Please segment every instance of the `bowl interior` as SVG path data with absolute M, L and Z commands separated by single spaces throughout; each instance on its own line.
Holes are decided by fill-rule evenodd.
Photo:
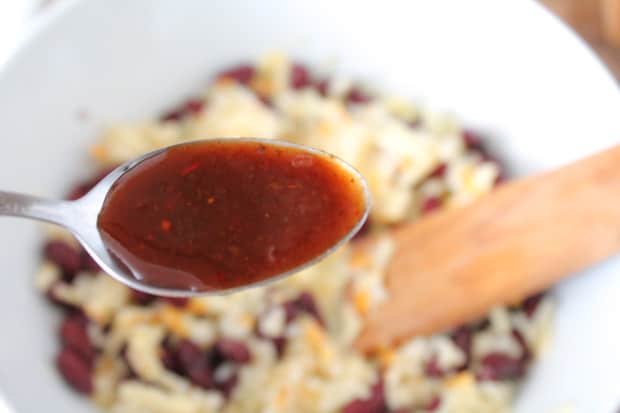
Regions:
M 96 0 L 66 3 L 40 20 L 15 56 L 0 71 L 0 122 L 3 126 L 3 149 L 0 153 L 0 188 L 58 197 L 71 181 L 86 174 L 89 167 L 85 154 L 89 143 L 106 124 L 150 117 L 202 87 L 213 72 L 230 63 L 251 59 L 271 49 L 281 49 L 314 65 L 324 65 L 442 110 L 454 112 L 467 124 L 492 136 L 492 145 L 516 176 L 551 167 L 615 143 L 620 130 L 617 120 L 620 98 L 614 82 L 587 48 L 572 33 L 533 2 L 498 2 L 491 0 L 452 1 L 448 0 L 367 2 L 316 0 L 312 2 L 263 1 L 260 8 L 250 8 L 244 0 L 220 2 L 189 1 L 182 4 L 161 0 Z M 578 411 L 612 411 L 619 399 L 614 379 L 620 362 L 620 329 L 613 328 L 620 320 L 620 278 L 613 275 L 620 270 L 620 260 L 613 259 L 582 276 L 567 282 L 557 289 L 558 311 L 553 340 L 545 357 L 537 364 L 519 399 L 517 412 L 545 412 L 564 403 L 574 403 Z M 0 258 L 5 272 L 0 317 L 4 339 L 0 345 L 0 391 L 17 412 L 39 411 L 48 406 L 62 406 L 65 413 L 88 411 L 87 403 L 72 395 L 58 379 L 51 363 L 55 349 L 55 313 L 33 290 L 32 273 L 37 263 L 38 226 L 13 219 L 0 220 Z

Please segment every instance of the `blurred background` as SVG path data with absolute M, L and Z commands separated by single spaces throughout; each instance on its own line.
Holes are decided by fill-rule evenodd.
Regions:
M 536 0 L 552 11 L 568 24 L 587 42 L 606 64 L 618 80 L 620 80 L 620 0 Z M 0 0 L 0 64 L 7 58 L 19 40 L 26 32 L 27 23 L 38 16 L 52 4 L 66 4 L 75 0 Z M 0 413 L 7 413 L 2 406 L 2 400 L 0 400 Z
M 537 0 L 569 24 L 580 36 L 586 40 L 607 65 L 614 74 L 616 79 L 620 79 L 620 0 Z M 74 0 L 0 0 L 0 63 L 9 54 L 16 41 L 23 32 L 26 23 L 29 19 L 38 15 L 40 11 L 46 9 L 50 4 L 69 2 Z
M 541 0 L 542 3 L 570 25 L 590 44 L 615 75 L 616 79 L 620 79 L 620 0 Z

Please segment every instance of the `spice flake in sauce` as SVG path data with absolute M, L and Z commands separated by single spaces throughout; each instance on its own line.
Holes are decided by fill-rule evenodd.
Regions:
M 337 160 L 326 154 L 311 152 L 277 143 L 272 144 L 232 139 L 195 142 L 172 147 L 147 159 L 119 178 L 108 194 L 98 218 L 98 226 L 104 242 L 116 259 L 151 286 L 202 291 L 226 290 L 258 282 L 291 270 L 321 255 L 359 224 L 367 208 L 363 184 Z

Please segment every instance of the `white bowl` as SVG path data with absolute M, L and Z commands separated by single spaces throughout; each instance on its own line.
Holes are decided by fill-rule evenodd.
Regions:
M 620 134 L 620 98 L 614 82 L 590 51 L 566 28 L 534 2 L 419 0 L 368 2 L 319 0 L 309 1 L 243 1 L 94 0 L 64 3 L 40 20 L 9 62 L 0 69 L 0 121 L 3 147 L 0 153 L 0 188 L 58 197 L 72 179 L 85 175 L 87 146 L 104 124 L 152 116 L 204 85 L 210 74 L 227 64 L 257 56 L 269 49 L 280 48 L 314 64 L 336 57 L 340 71 L 369 79 L 380 86 L 459 114 L 465 123 L 488 133 L 516 175 L 551 167 L 615 143 Z M 611 412 L 620 402 L 617 380 L 620 363 L 620 260 L 614 259 L 560 286 L 556 291 L 558 306 L 554 340 L 544 358 L 536 365 L 518 401 L 518 412 L 547 412 L 565 403 L 573 403 L 578 412 Z M 34 292 L 31 275 L 38 259 L 38 227 L 28 222 L 4 219 L 0 221 L 0 260 L 4 269 L 0 311 L 0 391 L 11 406 L 18 412 L 59 411 L 66 413 L 90 411 L 87 402 L 73 395 L 57 376 L 51 362 L 55 348 L 55 311 Z M 79 120 L 79 111 L 88 111 L 89 119 Z

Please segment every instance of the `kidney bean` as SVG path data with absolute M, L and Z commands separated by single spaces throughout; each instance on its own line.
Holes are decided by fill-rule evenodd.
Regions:
M 86 361 L 90 364 L 92 364 L 96 356 L 97 350 L 91 341 L 87 331 L 89 321 L 83 314 L 75 313 L 67 316 L 61 324 L 59 333 L 62 342 L 65 347 L 71 349 L 82 357 Z
M 484 381 L 487 380 L 492 381 L 511 380 L 520 378 L 524 376 L 526 369 L 526 363 L 522 359 L 518 359 L 503 353 L 495 352 L 486 355 L 482 359 L 476 376 L 478 380 Z
M 212 388 L 214 384 L 213 375 L 213 370 L 210 365 L 207 352 L 203 350 L 195 344 L 188 340 L 181 340 L 177 346 L 177 352 L 176 356 L 182 371 L 190 380 L 190 381 L 198 386 L 208 389 Z
M 327 79 L 323 79 L 316 82 L 314 86 L 317 91 L 321 96 L 326 97 L 328 93 L 329 87 L 329 82 Z
M 471 354 L 472 334 L 470 328 L 467 326 L 462 326 L 452 331 L 451 337 L 456 346 L 458 346 L 465 355 L 465 362 L 458 370 L 462 371 L 467 368 L 470 362 L 471 358 Z
M 315 318 L 319 324 L 324 325 L 324 323 L 320 314 L 314 298 L 312 294 L 308 292 L 302 292 L 299 296 L 294 299 L 288 301 L 283 304 L 286 315 L 286 320 L 288 324 L 303 312 Z
M 99 266 L 86 250 L 82 248 L 80 251 L 80 269 L 85 271 L 94 272 L 99 272 L 102 270 Z
M 291 68 L 290 79 L 290 86 L 294 89 L 302 89 L 311 85 L 311 78 L 308 71 L 305 66 L 298 63 L 294 63 Z
M 525 299 L 522 305 L 523 310 L 528 318 L 532 318 L 544 296 L 544 293 L 540 293 L 529 297 Z
M 370 96 L 367 95 L 359 89 L 354 87 L 347 94 L 345 98 L 345 99 L 347 103 L 358 104 L 362 104 L 370 102 L 371 100 Z
M 284 337 L 278 337 L 270 339 L 276 351 L 278 358 L 282 357 L 286 349 L 287 339 Z
M 421 208 L 421 211 L 423 214 L 427 214 L 435 210 L 440 208 L 443 202 L 440 197 L 430 197 L 423 200 Z
M 435 396 L 425 405 L 424 409 L 427 411 L 435 411 L 439 408 L 441 404 L 441 400 L 439 396 Z
M 86 361 L 77 353 L 72 348 L 64 347 L 56 357 L 56 364 L 57 368 L 64 379 L 71 387 L 80 393 L 88 395 L 92 393 L 93 389 L 92 371 L 87 361 Z
M 443 377 L 446 373 L 438 364 L 437 356 L 434 356 L 426 363 L 425 368 L 425 375 L 431 378 L 439 378 Z
M 222 79 L 224 78 L 231 79 L 243 85 L 248 85 L 253 77 L 255 73 L 255 69 L 252 65 L 242 64 L 237 66 L 236 66 L 222 72 L 217 76 L 218 79 Z
M 191 366 L 186 372 L 187 375 L 192 383 L 198 386 L 206 389 L 210 389 L 214 387 L 213 371 L 205 360 Z
M 463 130 L 462 135 L 463 141 L 467 149 L 480 149 L 482 145 L 482 138 L 476 133 L 470 130 Z
M 164 122 L 171 121 L 179 121 L 189 115 L 200 113 L 204 107 L 204 103 L 202 100 L 194 98 L 190 98 L 177 107 L 170 110 L 163 114 L 159 119 Z
M 429 178 L 442 178 L 445 174 L 447 167 L 446 163 L 441 163 L 429 174 Z
M 200 360 L 206 358 L 202 349 L 192 342 L 188 340 L 181 340 L 177 345 L 176 349 L 178 358 L 183 369 L 185 370 L 189 369 L 192 365 L 200 362 Z
M 69 245 L 63 241 L 57 240 L 51 240 L 46 243 L 44 247 L 44 256 L 49 260 L 60 267 L 63 272 L 63 277 L 70 281 L 74 278 L 75 274 L 80 270 L 81 264 L 81 260 L 79 250 Z
M 227 338 L 220 338 L 215 344 L 215 349 L 225 360 L 229 360 L 240 364 L 247 363 L 251 360 L 251 355 L 249 350 L 246 344 L 238 340 L 231 339 Z

